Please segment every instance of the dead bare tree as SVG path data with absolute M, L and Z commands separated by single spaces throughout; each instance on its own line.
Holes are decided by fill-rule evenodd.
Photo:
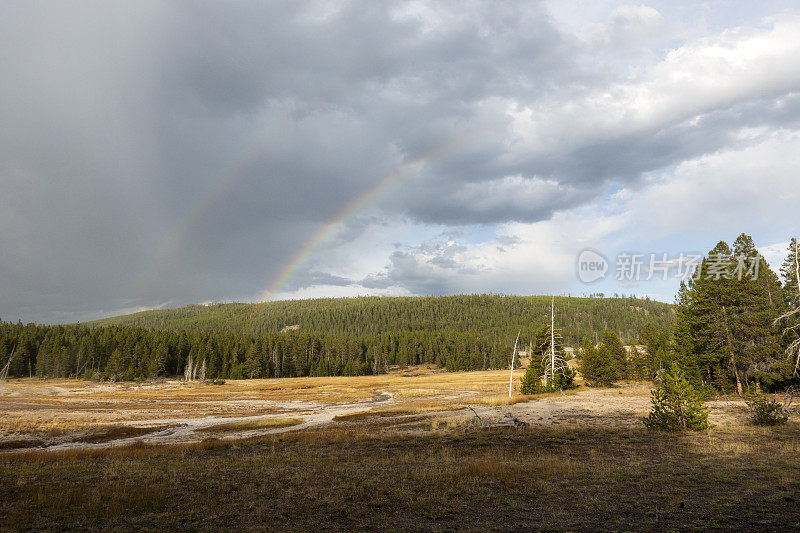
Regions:
M 520 419 L 515 416 L 508 410 L 506 410 L 504 418 L 509 418 L 513 423 L 516 429 L 525 429 L 528 427 L 528 423 Z
M 13 359 L 14 354 L 16 350 L 16 346 L 12 351 L 6 364 L 0 372 L 0 382 L 5 382 L 7 378 L 10 369 L 10 365 Z
M 794 241 L 794 272 L 797 284 L 797 291 L 796 300 L 794 308 L 776 319 L 774 324 L 788 320 L 795 316 L 800 319 L 800 258 L 797 257 L 800 252 L 797 238 Z M 798 375 L 798 371 L 800 368 L 800 335 L 798 329 L 800 326 L 800 320 L 798 322 L 784 328 L 783 333 L 785 335 L 792 333 L 798 334 L 796 338 L 790 343 L 786 350 L 787 357 L 794 358 L 795 362 L 794 375 Z
M 562 341 L 561 333 L 555 329 L 554 322 L 555 311 L 554 310 L 554 295 L 551 299 L 551 313 L 550 336 L 550 349 L 542 355 L 542 359 L 544 370 L 543 380 L 546 388 L 552 379 L 553 381 L 557 374 L 564 374 L 567 368 L 567 363 L 562 354 L 556 352 L 556 340 L 560 344 Z
M 793 402 L 798 391 L 796 387 L 791 386 L 786 388 L 784 400 L 782 406 L 783 411 L 788 413 L 791 405 Z
M 184 380 L 187 381 L 192 381 L 193 375 L 193 361 L 191 356 L 190 354 L 187 364 L 185 368 L 184 376 Z
M 513 373 L 515 361 L 515 356 L 517 351 L 517 347 L 521 330 L 520 330 L 516 338 L 512 354 L 512 359 L 510 371 L 509 390 L 509 398 L 513 397 L 512 396 L 513 378 Z
M 478 414 L 473 407 L 469 406 L 466 406 L 473 412 L 473 418 L 470 422 L 474 425 L 476 424 L 482 427 L 486 426 L 487 425 L 483 418 L 478 415 Z

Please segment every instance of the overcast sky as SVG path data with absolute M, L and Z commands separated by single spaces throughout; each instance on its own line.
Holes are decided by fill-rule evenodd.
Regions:
M 603 1 L 447 2 L 312 1 L 260 2 L 36 2 L 4 2 L 0 33 L 0 316 L 5 320 L 64 322 L 189 303 L 371 294 L 416 295 L 488 292 L 515 294 L 635 293 L 671 302 L 678 281 L 615 280 L 616 257 L 622 253 L 679 255 L 710 250 L 716 242 L 748 231 L 771 262 L 780 263 L 789 237 L 800 232 L 800 15 L 795 2 L 668 1 L 634 5 Z M 577 278 L 576 257 L 586 247 L 601 253 L 611 265 L 606 278 L 587 285 Z

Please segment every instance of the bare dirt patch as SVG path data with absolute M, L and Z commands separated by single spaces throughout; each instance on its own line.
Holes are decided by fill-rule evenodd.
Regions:
M 520 395 L 516 390 L 508 397 L 508 371 L 446 373 L 427 366 L 376 376 L 309 378 L 229 381 L 223 385 L 166 381 L 147 383 L 97 383 L 73 380 L 45 382 L 34 379 L 10 381 L 0 391 L 0 452 L 28 448 L 68 449 L 79 447 L 118 447 L 141 441 L 150 444 L 195 443 L 209 438 L 238 439 L 330 425 L 363 425 L 371 431 L 417 434 L 473 425 L 478 419 L 482 426 L 514 425 L 514 418 L 533 427 L 576 426 L 636 428 L 649 410 L 651 384 L 626 383 L 605 389 L 589 389 L 583 386 L 566 392 L 529 396 Z M 738 399 L 722 399 L 710 402 L 712 424 L 742 424 L 747 421 L 743 402 Z M 513 381 L 518 384 L 523 370 L 517 370 Z M 296 419 L 297 423 L 283 424 L 287 418 Z

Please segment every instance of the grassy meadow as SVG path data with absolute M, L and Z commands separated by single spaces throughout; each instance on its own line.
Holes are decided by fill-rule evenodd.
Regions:
M 640 421 L 649 408 L 650 384 L 626 382 L 608 389 L 579 388 L 563 393 L 508 397 L 508 371 L 445 373 L 421 366 L 380 376 L 240 381 L 222 385 L 162 383 L 95 384 L 75 381 L 10 381 L 0 397 L 0 441 L 6 443 L 0 454 L 0 529 L 12 529 L 215 530 L 456 530 L 683 530 L 690 529 L 789 530 L 800 527 L 800 426 L 795 413 L 785 426 L 766 428 L 749 426 L 743 401 L 729 396 L 710 400 L 712 429 L 694 433 L 666 433 L 647 430 Z M 516 429 L 504 417 L 507 412 L 529 423 L 526 429 Z
M 31 452 L 0 456 L 0 486 L 4 487 L 0 507 L 4 522 L 19 528 L 56 529 L 63 528 L 138 530 L 169 528 L 199 530 L 233 529 L 330 530 L 499 530 L 520 529 L 553 530 L 682 530 L 686 529 L 789 530 L 800 526 L 797 498 L 800 494 L 800 428 L 795 421 L 782 428 L 720 427 L 698 434 L 663 434 L 641 429 L 588 430 L 574 427 L 534 427 L 521 431 L 508 428 L 457 430 L 420 435 L 377 434 L 356 422 L 335 428 L 312 430 L 231 442 L 213 441 L 171 446 L 134 445 L 116 449 Z

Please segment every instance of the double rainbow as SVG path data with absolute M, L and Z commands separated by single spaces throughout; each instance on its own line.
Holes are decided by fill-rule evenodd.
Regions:
M 393 172 L 382 178 L 360 195 L 351 201 L 329 220 L 298 250 L 274 277 L 262 295 L 262 300 L 269 300 L 318 247 L 344 223 L 367 206 L 381 198 L 387 191 L 405 179 L 416 174 L 432 162 L 455 152 L 466 140 L 475 135 L 465 134 L 440 145 L 421 156 L 405 163 Z M 269 143 L 278 131 L 277 125 L 269 130 L 267 135 L 261 137 L 246 150 L 215 179 L 210 184 L 188 211 L 186 215 L 165 238 L 136 287 L 135 300 L 140 299 L 168 265 L 171 256 L 189 237 L 209 210 L 228 188 L 232 186 L 243 171 L 255 161 L 265 145 Z

